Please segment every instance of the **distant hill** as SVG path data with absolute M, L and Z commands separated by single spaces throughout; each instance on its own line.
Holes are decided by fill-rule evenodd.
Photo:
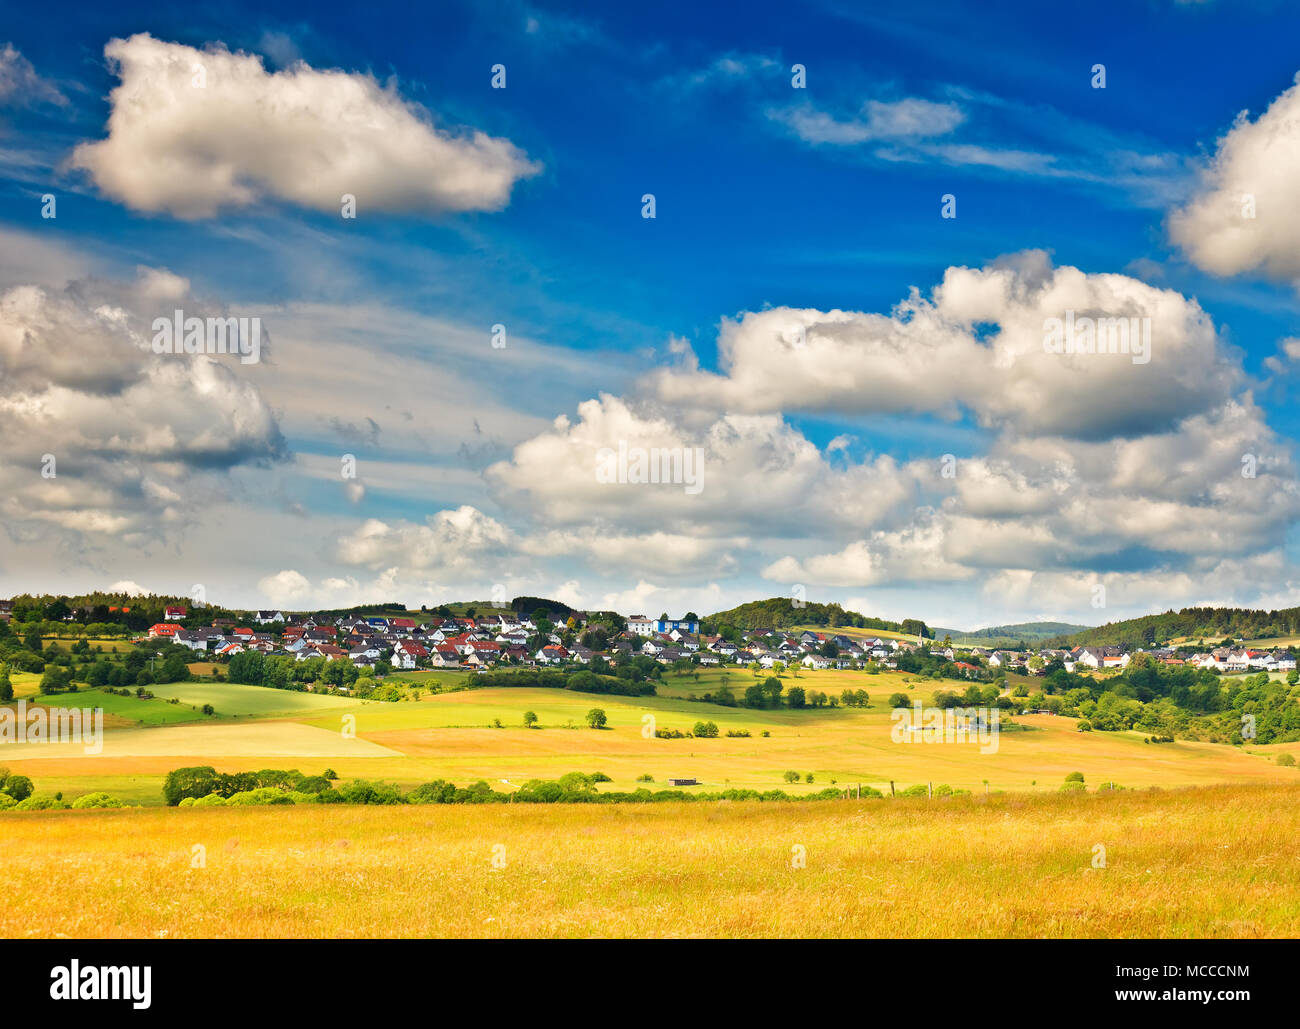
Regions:
M 895 622 L 866 616 L 846 610 L 838 603 L 824 604 L 802 601 L 798 606 L 792 598 L 780 597 L 746 603 L 734 608 L 706 616 L 702 621 L 702 629 L 715 632 L 721 625 L 743 630 L 762 629 L 786 629 L 798 626 L 854 627 L 894 631 L 910 635 L 933 636 L 932 632 L 923 621 L 912 619 Z
M 974 640 L 1036 642 L 1047 639 L 1065 636 L 1092 628 L 1081 624 L 1047 621 L 1008 624 L 968 631 L 951 629 L 937 628 L 933 630 L 935 638 L 941 640 L 946 636 L 951 636 L 954 641 L 976 641 Z
M 1269 611 L 1235 608 L 1189 608 L 1115 622 L 1065 635 L 1050 641 L 1053 645 L 1103 645 L 1158 646 L 1173 640 L 1205 640 L 1207 645 L 1229 638 L 1258 639 L 1300 635 L 1300 607 Z

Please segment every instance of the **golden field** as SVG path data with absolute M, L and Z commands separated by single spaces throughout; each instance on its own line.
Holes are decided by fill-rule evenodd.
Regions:
M 1300 785 L 904 800 L 616 805 L 163 809 L 7 814 L 0 839 L 6 873 L 6 904 L 0 908 L 0 937 L 624 937 L 1245 937 L 1300 936 Z M 1105 868 L 1094 867 L 1097 844 L 1105 847 Z M 193 867 L 196 844 L 203 848 L 204 867 Z M 792 867 L 800 847 L 807 866 Z

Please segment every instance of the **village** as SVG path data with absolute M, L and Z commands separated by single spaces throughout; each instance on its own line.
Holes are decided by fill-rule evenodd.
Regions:
M 992 679 L 1002 674 L 1043 675 L 1056 666 L 1071 672 L 1123 670 L 1140 653 L 1163 665 L 1211 669 L 1222 673 L 1289 672 L 1298 667 L 1294 652 L 1223 646 L 1197 652 L 1188 647 L 1143 649 L 1114 646 L 1079 646 L 1068 649 L 994 649 L 915 637 L 850 635 L 832 630 L 732 630 L 723 635 L 703 635 L 695 615 L 680 619 L 632 615 L 611 626 L 608 613 L 592 623 L 585 612 L 574 611 L 563 622 L 512 612 L 423 618 L 349 615 L 336 618 L 301 616 L 274 609 L 250 613 L 248 626 L 224 618 L 189 628 L 195 621 L 186 607 L 167 607 L 163 621 L 150 626 L 146 638 L 173 643 L 219 660 L 252 651 L 304 660 L 348 661 L 362 672 L 383 674 L 389 670 L 452 669 L 483 671 L 498 667 L 578 666 L 642 655 L 668 667 L 736 665 L 781 671 L 796 666 L 812 670 L 896 669 L 905 654 L 923 652 L 946 663 L 945 674 L 959 678 Z

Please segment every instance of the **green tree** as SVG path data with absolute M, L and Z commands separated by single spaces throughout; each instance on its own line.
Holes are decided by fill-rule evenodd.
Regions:
M 523 718 L 524 727 L 531 728 L 538 723 L 538 717 L 535 712 L 529 710 L 524 713 Z
M 6 775 L 2 791 L 20 802 L 30 797 L 33 792 L 34 787 L 31 779 L 23 775 Z
M 163 683 L 186 681 L 191 677 L 187 662 L 187 655 L 179 652 L 173 652 L 166 657 L 159 667 L 158 681 Z
M 590 728 L 595 729 L 601 729 L 605 727 L 607 723 L 607 717 L 605 711 L 599 708 L 593 708 L 587 712 L 586 721 Z
M 168 805 L 175 806 L 186 797 L 198 798 L 206 796 L 214 791 L 219 785 L 218 774 L 212 766 L 190 766 L 170 771 L 164 781 L 163 790 L 164 796 Z
M 71 685 L 71 670 L 54 665 L 48 665 L 40 682 L 40 692 L 47 695 L 61 693 L 67 691 Z
M 591 777 L 581 772 L 569 772 L 559 778 L 558 784 L 565 793 L 588 793 L 596 791 Z

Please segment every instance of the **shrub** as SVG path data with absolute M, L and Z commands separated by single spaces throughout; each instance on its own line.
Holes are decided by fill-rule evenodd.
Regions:
M 909 706 L 909 699 L 905 693 L 897 692 L 890 695 L 888 702 L 889 707 L 894 709 Z
M 653 776 L 648 773 L 643 774 L 638 776 L 636 780 L 638 782 L 645 782 L 649 783 L 655 781 Z
M 791 771 L 784 772 L 783 777 L 784 781 L 788 783 L 793 783 L 798 782 L 800 778 L 800 774 L 796 771 Z
M 1065 778 L 1065 782 L 1077 782 L 1082 783 L 1085 781 L 1083 773 L 1078 771 L 1075 771 L 1068 774 Z
M 237 793 L 227 799 L 228 806 L 292 805 L 294 800 L 283 790 L 272 787 L 263 787 L 252 790 Z
M 13 807 L 18 803 L 13 797 L 6 793 L 0 792 L 0 811 L 8 810 Z
M 713 721 L 701 721 L 696 723 L 693 730 L 696 738 L 716 738 L 718 735 L 718 727 Z
M 36 798 L 30 796 L 14 805 L 14 810 L 24 811 L 37 810 L 49 810 L 68 809 L 70 805 L 54 798 Z
M 452 783 L 442 780 L 432 782 L 421 784 L 408 793 L 406 799 L 408 804 L 438 804 L 453 803 L 457 789 Z
M 1283 753 L 1278 755 L 1276 762 L 1280 766 L 1291 767 L 1296 765 L 1296 761 L 1293 755 L 1289 753 Z
M 226 806 L 227 802 L 226 799 L 218 794 L 210 794 L 205 796 L 197 798 L 190 798 L 193 802 L 193 806 L 197 807 L 220 806 Z
M 1060 788 L 1061 792 L 1082 792 L 1086 791 L 1086 786 L 1081 780 L 1067 780 Z
M 405 803 L 405 799 L 395 786 L 384 782 L 374 783 L 363 780 L 355 780 L 337 791 L 341 801 L 348 803 L 389 805 Z
M 97 792 L 84 795 L 72 803 L 72 809 L 89 809 L 120 808 L 124 805 L 120 800 L 104 792 Z

